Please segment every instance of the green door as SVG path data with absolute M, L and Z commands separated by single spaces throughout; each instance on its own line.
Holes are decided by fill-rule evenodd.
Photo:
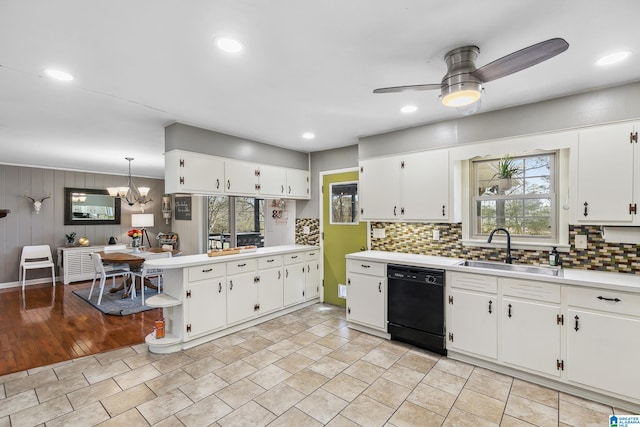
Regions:
M 338 284 L 346 284 L 346 265 L 345 254 L 366 250 L 367 240 L 367 229 L 366 222 L 359 222 L 359 209 L 357 193 L 358 173 L 355 169 L 354 171 L 323 175 L 322 220 L 324 237 L 323 241 L 324 263 L 324 301 L 330 304 L 345 306 L 345 300 L 338 297 Z

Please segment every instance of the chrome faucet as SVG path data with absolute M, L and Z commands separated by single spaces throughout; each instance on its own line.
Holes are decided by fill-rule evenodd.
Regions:
M 490 232 L 490 234 L 487 243 L 491 243 L 494 233 L 498 231 L 502 231 L 506 234 L 507 238 L 506 255 L 505 263 L 510 264 L 512 264 L 511 249 L 511 239 L 510 234 L 508 230 L 504 228 L 497 228 Z

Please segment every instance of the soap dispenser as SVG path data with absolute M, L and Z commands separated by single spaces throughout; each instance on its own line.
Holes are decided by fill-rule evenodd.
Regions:
M 552 250 L 549 254 L 549 265 L 552 266 L 558 266 L 559 264 L 559 252 L 558 252 L 556 247 L 554 246 Z

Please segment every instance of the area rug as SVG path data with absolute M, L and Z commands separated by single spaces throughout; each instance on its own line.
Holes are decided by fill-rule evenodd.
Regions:
M 107 288 L 103 294 L 102 300 L 100 305 L 97 305 L 97 303 L 99 288 L 94 290 L 91 300 L 87 299 L 91 289 L 87 288 L 88 289 L 74 290 L 73 293 L 87 302 L 102 312 L 110 315 L 123 316 L 137 313 L 153 309 L 154 308 L 142 304 L 142 300 L 140 292 L 137 292 L 136 298 L 122 298 L 122 291 L 112 293 L 111 294 Z M 145 293 L 145 297 L 149 297 L 146 292 Z

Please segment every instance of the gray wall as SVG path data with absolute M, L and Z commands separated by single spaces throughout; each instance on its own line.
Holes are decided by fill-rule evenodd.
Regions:
M 0 285 L 18 281 L 19 264 L 22 247 L 26 245 L 49 244 L 55 257 L 56 248 L 66 244 L 65 234 L 75 231 L 78 238 L 87 237 L 92 244 L 99 245 L 105 244 L 109 236 L 117 236 L 120 243 L 129 243 L 130 239 L 126 235 L 131 223 L 131 213 L 139 213 L 140 209 L 131 208 L 126 203 L 122 204 L 120 225 L 65 226 L 63 218 L 64 214 L 64 187 L 103 189 L 109 186 L 121 186 L 126 184 L 127 176 L 121 176 L 14 166 L 0 165 L 0 209 L 10 209 L 11 213 L 0 220 Z M 157 246 L 156 236 L 159 231 L 170 231 L 170 225 L 165 225 L 161 211 L 161 197 L 164 190 L 164 180 L 134 177 L 134 183 L 139 186 L 147 186 L 151 188 L 150 195 L 153 201 L 145 205 L 145 213 L 154 213 L 155 227 L 148 229 L 152 245 Z M 51 194 L 51 198 L 44 201 L 40 214 L 36 214 L 31 201 L 24 197 L 25 193 L 34 198 L 40 198 Z M 28 273 L 28 278 L 46 276 L 45 271 L 33 270 Z
M 319 173 L 326 171 L 350 168 L 357 168 L 358 164 L 358 146 L 355 145 L 341 148 L 311 153 L 311 168 L 310 172 L 311 180 L 311 197 L 309 201 L 297 201 L 297 218 L 319 218 L 320 207 L 319 206 Z
M 165 128 L 165 151 L 176 149 L 201 153 L 234 159 L 292 168 L 308 170 L 308 154 L 233 136 L 213 131 L 203 129 L 179 123 L 175 123 Z
M 463 144 L 493 139 L 562 130 L 604 123 L 640 118 L 640 82 L 550 100 L 466 117 L 363 138 L 358 142 L 359 159 Z

